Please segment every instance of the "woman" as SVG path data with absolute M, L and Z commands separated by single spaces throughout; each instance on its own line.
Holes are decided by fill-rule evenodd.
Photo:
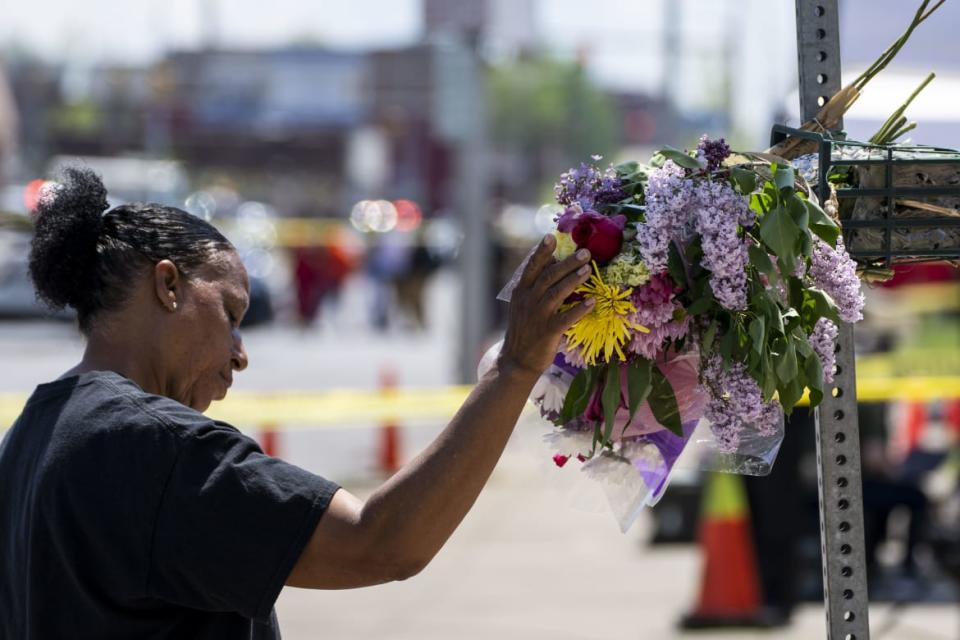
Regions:
M 235 250 L 211 225 L 178 209 L 150 204 L 123 205 L 108 211 L 104 186 L 89 170 L 68 169 L 64 183 L 41 199 L 30 260 L 31 273 L 39 296 L 54 307 L 73 306 L 88 344 L 81 362 L 57 380 L 37 387 L 0 447 L 0 638 L 279 638 L 273 605 L 283 585 L 321 589 L 358 587 L 411 578 L 434 557 L 473 504 L 499 458 L 534 382 L 552 360 L 563 331 L 592 308 L 592 300 L 561 313 L 560 303 L 589 276 L 586 251 L 555 264 L 552 235 L 537 247 L 513 296 L 503 350 L 495 368 L 479 382 L 451 423 L 427 449 L 364 502 L 328 480 L 264 454 L 253 440 L 202 414 L 213 400 L 225 397 L 235 372 L 245 370 L 248 360 L 237 328 L 248 304 L 249 280 Z

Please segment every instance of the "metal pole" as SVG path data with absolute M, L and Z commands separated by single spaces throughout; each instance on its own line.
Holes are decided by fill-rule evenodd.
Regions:
M 816 412 L 816 434 L 821 541 L 827 633 L 828 640 L 867 640 L 869 636 L 867 582 L 864 537 L 862 487 L 852 325 L 844 324 L 839 329 L 834 382 Z M 822 104 L 841 88 L 840 75 L 838 0 L 796 0 L 796 21 L 801 115 L 804 121 L 814 117 Z
M 438 135 L 452 145 L 455 151 L 454 204 L 459 215 L 463 237 L 459 258 L 459 268 L 461 276 L 460 310 L 462 314 L 457 369 L 460 382 L 467 383 L 474 381 L 483 343 L 491 328 L 490 277 L 490 216 L 489 207 L 486 91 L 482 65 L 476 41 L 470 41 L 461 35 L 445 40 L 434 49 L 435 79 L 435 124 Z

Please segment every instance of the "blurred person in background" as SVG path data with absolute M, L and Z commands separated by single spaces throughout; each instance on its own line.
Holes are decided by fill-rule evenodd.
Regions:
M 248 360 L 238 328 L 249 301 L 249 279 L 233 246 L 210 224 L 179 209 L 151 204 L 127 204 L 108 210 L 104 185 L 90 170 L 67 169 L 65 183 L 43 192 L 30 259 L 31 273 L 40 296 L 52 305 L 74 307 L 87 345 L 81 362 L 57 379 L 38 386 L 0 445 L 0 638 L 280 638 L 273 606 L 283 585 L 321 589 L 354 588 L 410 578 L 431 561 L 472 506 L 498 460 L 535 382 L 554 358 L 563 331 L 592 309 L 592 299 L 562 311 L 561 304 L 589 275 L 589 253 L 583 250 L 558 263 L 551 258 L 556 240 L 547 235 L 532 254 L 513 296 L 502 352 L 443 432 L 415 459 L 362 501 L 330 481 L 263 453 L 256 442 L 229 425 L 203 416 L 212 401 L 226 396 L 235 372 L 245 370 Z

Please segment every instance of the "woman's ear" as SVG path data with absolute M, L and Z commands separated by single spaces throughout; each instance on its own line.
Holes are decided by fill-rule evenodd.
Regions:
M 169 260 L 162 260 L 156 264 L 153 271 L 154 285 L 155 293 L 160 304 L 168 310 L 172 312 L 176 311 L 178 307 L 178 299 L 181 289 L 180 274 L 175 264 Z

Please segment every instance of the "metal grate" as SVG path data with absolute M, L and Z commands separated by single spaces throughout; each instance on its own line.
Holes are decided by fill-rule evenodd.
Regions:
M 882 262 L 888 267 L 899 260 L 948 259 L 960 259 L 960 216 L 905 217 L 896 215 L 894 204 L 897 198 L 912 198 L 922 200 L 940 196 L 953 196 L 960 199 L 960 183 L 949 186 L 926 185 L 896 186 L 894 179 L 897 169 L 916 166 L 925 167 L 955 167 L 960 175 L 960 151 L 920 145 L 894 145 L 878 146 L 791 128 L 775 124 L 770 138 L 774 144 L 790 137 L 801 137 L 817 143 L 819 157 L 817 194 L 824 200 L 828 192 L 828 178 L 832 168 L 845 166 L 878 167 L 883 169 L 884 183 L 881 188 L 841 188 L 836 190 L 838 201 L 866 197 L 882 199 L 876 212 L 864 219 L 842 219 L 847 249 L 855 259 L 872 262 Z M 910 248 L 894 248 L 892 238 L 894 230 L 912 231 L 931 228 L 945 230 L 955 233 L 954 246 L 942 247 L 914 242 Z M 879 248 L 867 248 L 862 240 L 850 239 L 854 230 L 875 230 L 882 233 Z M 843 159 L 845 149 L 860 149 L 866 157 Z M 912 157 L 897 156 L 909 153 Z

